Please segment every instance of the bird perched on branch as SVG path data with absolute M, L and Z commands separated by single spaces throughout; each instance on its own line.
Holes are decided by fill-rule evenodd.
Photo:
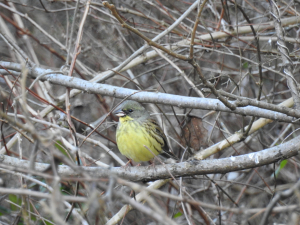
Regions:
M 164 133 L 155 120 L 151 119 L 148 111 L 139 103 L 135 101 L 129 100 L 125 100 L 114 112 L 114 114 L 119 117 L 119 121 L 116 134 L 116 139 L 119 150 L 121 154 L 132 160 L 136 162 L 144 162 L 152 160 L 156 156 L 160 154 L 165 157 L 169 158 L 178 159 L 169 149 L 167 142 L 166 137 Z

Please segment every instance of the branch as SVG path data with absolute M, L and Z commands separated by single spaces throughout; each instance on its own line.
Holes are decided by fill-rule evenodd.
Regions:
M 109 9 L 122 26 L 123 27 L 131 31 L 139 36 L 148 43 L 148 45 L 152 46 L 156 48 L 160 49 L 170 55 L 176 58 L 186 61 L 188 60 L 188 57 L 183 55 L 178 54 L 163 46 L 158 44 L 145 36 L 136 29 L 130 26 L 124 22 L 118 13 L 114 5 L 107 3 L 109 2 L 104 1 L 103 4 L 103 5 Z
M 287 75 L 286 78 L 288 82 L 288 86 L 291 91 L 292 96 L 295 103 L 295 107 L 298 111 L 300 108 L 300 104 L 299 85 L 293 75 L 293 63 L 289 56 L 289 51 L 285 44 L 284 33 L 283 28 L 281 23 L 280 14 L 279 10 L 274 0 L 269 0 L 271 10 L 271 14 L 274 18 L 274 20 L 275 30 L 278 38 L 277 42 L 277 46 L 278 50 L 281 54 L 281 56 L 284 66 L 284 73 Z
M 233 110 L 237 109 L 235 105 L 231 103 L 216 90 L 211 82 L 205 78 L 201 71 L 199 64 L 193 59 L 193 46 L 194 42 L 195 30 L 199 22 L 199 18 L 206 1 L 204 1 L 201 7 L 197 16 L 197 20 L 195 24 L 194 31 L 192 37 L 190 51 L 190 57 L 178 54 L 163 46 L 151 40 L 134 28 L 125 23 L 119 15 L 114 5 L 110 4 L 107 2 L 103 2 L 103 5 L 108 8 L 121 24 L 122 26 L 123 27 L 133 32 L 139 36 L 144 40 L 151 46 L 153 46 L 161 50 L 171 56 L 178 59 L 185 61 L 187 61 L 194 67 L 203 83 L 206 87 L 210 88 L 211 90 L 218 99 L 225 105 L 232 110 Z
M 77 167 L 76 171 L 84 170 L 84 172 L 92 173 L 93 177 L 99 177 L 103 178 L 113 175 L 126 179 L 134 181 L 146 181 L 170 178 L 170 173 L 175 177 L 183 177 L 195 175 L 199 175 L 221 173 L 225 173 L 258 167 L 266 165 L 298 155 L 298 151 L 300 150 L 300 135 L 290 141 L 280 145 L 257 152 L 228 158 L 207 160 L 198 161 L 198 160 L 183 162 L 174 164 L 156 165 L 154 169 L 147 166 L 138 167 L 132 167 L 128 170 L 124 170 L 124 168 L 116 167 L 109 168 L 93 167 Z M 22 160 L 8 156 L 0 155 L 0 160 L 1 164 L 5 164 L 14 167 L 14 170 L 19 170 L 28 171 L 30 162 L 26 160 Z M 69 167 L 69 166 L 64 165 L 58 167 L 58 174 L 65 176 L 75 176 L 80 174 Z M 49 167 L 49 164 L 41 163 L 35 163 L 35 167 L 36 171 L 42 171 Z M 30 173 L 35 173 L 35 171 L 30 171 Z
M 43 198 L 49 199 L 53 198 L 53 195 L 51 194 L 43 193 L 39 191 L 25 190 L 24 188 L 20 189 L 18 189 L 10 188 L 12 189 L 0 187 L 0 193 L 3 194 L 12 194 L 30 196 L 39 198 Z M 62 195 L 63 201 L 72 202 L 87 202 L 87 198 L 85 197 L 78 196 L 74 196 Z
M 236 108 L 233 112 L 220 101 L 216 99 L 208 99 L 193 97 L 182 96 L 157 92 L 140 92 L 136 93 L 136 90 L 118 87 L 105 84 L 92 83 L 78 78 L 65 76 L 60 74 L 51 74 L 52 70 L 38 67 L 33 67 L 29 73 L 34 78 L 39 77 L 40 80 L 45 81 L 50 81 L 51 83 L 81 90 L 88 93 L 105 95 L 123 99 L 131 94 L 130 99 L 145 103 L 152 103 L 176 106 L 182 108 L 188 108 L 210 110 L 226 112 L 231 112 L 245 116 L 253 116 L 265 118 L 278 121 L 293 123 L 295 122 L 293 117 L 285 115 L 286 114 L 270 111 L 272 110 L 261 109 L 257 107 L 249 106 Z M 20 64 L 7 62 L 0 62 L 0 65 L 9 69 L 20 71 L 22 69 Z M 227 101 L 233 105 L 234 101 Z
M 250 105 L 253 106 L 260 108 L 266 109 L 282 113 L 293 117 L 300 118 L 300 112 L 294 109 L 290 109 L 290 108 L 279 105 L 275 105 L 270 103 L 265 102 L 256 100 L 257 99 L 252 99 L 245 97 L 241 97 L 221 90 L 218 91 L 223 95 L 228 97 L 237 99 L 237 101 L 235 101 L 236 106 L 241 107 Z
M 272 199 L 267 208 L 261 221 L 260 225 L 262 225 L 267 224 L 269 215 L 271 214 L 272 210 L 275 206 L 279 200 L 284 199 L 285 199 L 292 196 L 295 192 L 296 196 L 299 190 L 300 184 L 300 178 L 295 185 L 293 185 L 290 189 L 277 193 L 273 199 Z

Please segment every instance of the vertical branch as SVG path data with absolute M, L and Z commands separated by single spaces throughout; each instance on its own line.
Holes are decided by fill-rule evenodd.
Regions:
M 274 24 L 277 36 L 277 42 L 278 50 L 281 54 L 281 58 L 283 62 L 284 72 L 287 76 L 287 83 L 292 95 L 294 102 L 295 107 L 296 109 L 300 109 L 300 99 L 299 95 L 298 84 L 296 80 L 294 79 L 292 71 L 293 69 L 293 63 L 289 56 L 289 51 L 287 47 L 286 46 L 284 36 L 284 32 L 281 25 L 281 22 L 279 10 L 274 0 L 269 0 L 271 10 L 271 14 L 274 18 Z
M 86 20 L 87 16 L 90 6 L 90 2 L 89 0 L 86 4 L 86 6 L 81 23 L 80 24 L 76 41 L 74 51 L 72 60 L 69 71 L 68 76 L 72 76 L 76 61 L 78 54 L 79 56 L 80 50 L 80 44 L 82 39 L 83 31 L 83 27 Z M 65 103 L 67 119 L 70 129 L 74 142 L 75 146 L 78 146 L 76 135 L 76 130 L 74 125 L 71 119 L 70 110 L 70 89 L 68 88 L 67 87 L 65 99 Z M 78 166 L 80 162 L 79 159 L 80 153 L 79 156 L 77 154 L 76 158 L 77 156 Z M 66 64 L 68 64 L 68 61 L 66 61 Z M 85 164 L 84 161 L 83 159 L 83 164 Z M 69 48 L 70 50 L 70 46 L 71 46 L 70 44 Z
M 69 43 L 67 39 L 66 38 L 66 42 L 67 54 L 66 65 L 69 65 L 70 56 L 72 41 L 74 30 L 76 18 L 76 16 L 78 12 L 79 6 L 79 2 L 81 1 L 77 1 L 76 6 L 73 17 L 73 21 L 71 27 L 71 31 L 69 37 Z M 67 10 L 66 12 L 68 12 Z
M 262 91 L 263 79 L 262 70 L 261 55 L 260 50 L 259 39 L 255 30 L 251 23 L 251 22 L 247 15 L 239 4 L 236 3 L 236 1 L 230 1 L 240 10 L 244 17 L 247 21 L 250 27 L 254 37 L 256 43 L 257 49 L 258 66 L 259 72 L 259 88 L 258 93 L 257 100 L 260 101 Z M 247 137 L 250 130 L 255 120 L 255 117 L 252 117 L 248 127 L 246 131 L 243 133 L 244 137 Z
M 191 59 L 193 58 L 194 42 L 196 32 L 198 25 L 200 21 L 200 17 L 204 7 L 207 1 L 208 0 L 204 0 L 204 1 L 200 6 L 198 10 L 198 12 L 195 23 L 193 29 L 191 37 L 190 50 L 189 58 Z M 199 2 L 200 4 L 200 1 Z

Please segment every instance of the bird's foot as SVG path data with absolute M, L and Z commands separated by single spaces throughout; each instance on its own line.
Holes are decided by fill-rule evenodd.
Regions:
M 149 160 L 148 163 L 151 164 L 147 167 L 149 168 L 153 168 L 155 170 L 156 169 L 155 165 L 155 161 L 153 160 L 154 161 Z
M 122 166 L 120 167 L 126 171 L 129 169 L 130 170 L 129 164 L 133 163 L 132 162 L 131 158 L 124 166 Z

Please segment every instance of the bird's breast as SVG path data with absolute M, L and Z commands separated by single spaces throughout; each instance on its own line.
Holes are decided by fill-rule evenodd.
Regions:
M 161 142 L 153 133 L 156 129 L 150 129 L 149 131 L 149 126 L 147 126 L 147 122 L 141 122 L 132 120 L 122 121 L 120 120 L 117 130 L 116 138 L 118 147 L 121 153 L 128 158 L 134 160 L 135 162 L 148 161 L 154 158 L 154 155 L 159 155 L 162 151 L 163 146 Z M 145 146 L 146 146 L 152 151 L 149 151 Z

